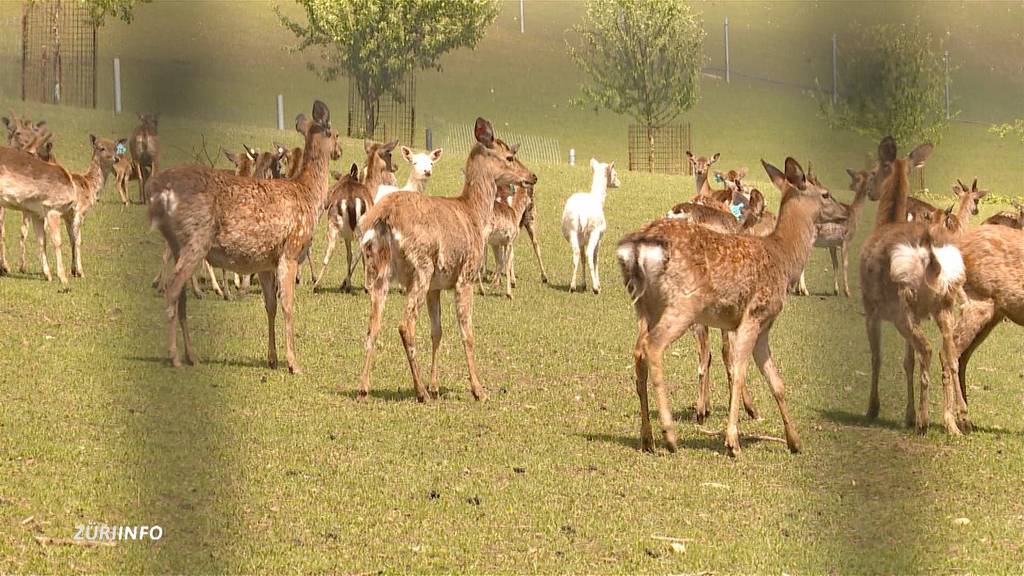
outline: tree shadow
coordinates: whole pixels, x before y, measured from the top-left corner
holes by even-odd
[[[200,368],[204,365],[250,368],[265,368],[270,371],[274,371],[276,369],[270,369],[266,359],[248,359],[244,360],[234,359],[206,359],[200,358],[200,362],[198,366],[193,367],[186,364],[182,369],[193,368]],[[163,364],[170,368],[171,366],[169,358],[165,356],[126,356],[122,358],[130,361],[143,362],[154,364]],[[280,363],[278,369],[282,368]]]

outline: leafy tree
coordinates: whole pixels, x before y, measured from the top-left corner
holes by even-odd
[[[584,21],[571,29],[579,36],[579,44],[568,44],[569,55],[590,79],[582,87],[583,99],[574,99],[575,104],[588,104],[632,117],[647,130],[649,145],[648,158],[649,168],[653,171],[655,130],[669,124],[697,102],[701,69],[704,61],[702,47],[705,34],[699,18],[688,5],[679,0],[587,0]]]
[[[348,76],[355,83],[367,113],[366,124],[368,133],[373,135],[378,119],[380,98],[388,93],[398,102],[405,101],[400,89],[407,75],[418,69],[441,69],[439,59],[449,51],[463,47],[474,47],[498,14],[498,4],[493,0],[295,0],[305,11],[307,23],[303,24],[282,14],[279,7],[274,8],[284,26],[294,33],[299,40],[296,50],[301,51],[314,47],[322,49],[322,62],[308,64],[324,81],[333,81],[340,75]]]
[[[830,94],[819,93],[819,103],[826,118],[833,127],[852,130],[878,138],[891,135],[904,146],[921,139],[936,139],[948,123],[945,112],[944,91],[947,78],[939,44],[916,21],[908,24],[883,24],[866,28],[843,53],[839,73],[840,88],[837,101],[833,106]]]
[[[148,3],[153,0],[75,0],[80,4],[85,6],[89,9],[92,22],[97,26],[103,26],[107,16],[113,16],[127,23],[131,23],[133,18],[132,12],[136,5],[142,3]],[[28,0],[28,2],[34,3],[40,0]]]

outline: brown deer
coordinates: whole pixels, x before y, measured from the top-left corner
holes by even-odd
[[[159,139],[157,134],[158,122],[158,115],[140,114],[137,115],[140,123],[134,130],[129,140],[129,149],[136,178],[139,182],[140,204],[148,201],[145,191],[146,184],[151,177],[157,173],[160,153]]]
[[[495,267],[493,275],[493,289],[497,289],[501,276],[505,275],[505,296],[509,299],[513,298],[512,289],[515,283],[512,270],[514,254],[513,249],[524,216],[533,202],[533,186],[523,186],[517,187],[513,185],[507,190],[514,190],[512,195],[499,194],[494,203],[492,215],[485,234],[487,243],[491,248],[495,258]],[[483,270],[486,265],[486,247],[481,264],[480,291],[483,295]]]
[[[418,401],[426,402],[429,394],[422,382],[415,356],[415,325],[418,311],[425,299],[431,322],[432,358],[431,364],[430,393],[437,394],[437,353],[441,338],[440,307],[440,290],[455,290],[456,311],[467,359],[472,395],[478,400],[484,399],[485,393],[477,376],[473,351],[472,302],[484,247],[484,232],[491,215],[498,188],[510,185],[534,185],[538,178],[515,157],[516,150],[495,137],[491,122],[477,117],[474,131],[476,142],[465,164],[465,184],[459,197],[434,197],[411,192],[390,194],[375,206],[363,217],[361,246],[366,263],[371,305],[365,348],[365,358],[359,397],[368,396],[374,345],[381,327],[384,304],[390,280],[397,280],[406,290],[405,312],[399,331],[411,371]]]
[[[710,159],[704,156],[694,156],[691,151],[687,150],[686,155],[691,165],[695,180],[695,191],[699,194],[703,186],[707,179],[709,167],[719,160],[720,153],[715,153]]]
[[[275,319],[278,299],[284,314],[287,364],[291,373],[301,372],[294,349],[293,314],[295,281],[300,257],[310,241],[327,194],[329,161],[340,157],[337,131],[331,127],[329,108],[319,100],[314,103],[311,119],[302,114],[296,120],[297,129],[305,134],[303,169],[295,180],[260,180],[232,175],[204,166],[179,166],[160,173],[147,184],[150,220],[170,245],[175,258],[174,274],[165,292],[169,353],[173,367],[182,365],[177,350],[177,324],[181,325],[186,356],[190,365],[199,362],[193,351],[187,324],[185,282],[204,257],[216,266],[242,273],[259,273],[268,321],[268,360],[271,367],[276,367]]]
[[[790,279],[798,275],[808,256],[814,240],[814,220],[828,191],[808,181],[800,165],[793,158],[786,158],[785,173],[762,161],[773,183],[784,193],[778,225],[768,237],[722,234],[697,225],[670,219],[658,220],[620,240],[617,253],[626,287],[639,318],[639,333],[634,351],[637,391],[640,401],[641,449],[653,452],[654,442],[649,417],[647,383],[649,375],[655,389],[661,427],[670,452],[676,449],[677,439],[664,379],[663,356],[665,349],[696,323],[732,331],[730,351],[732,390],[725,444],[729,455],[739,455],[738,417],[747,364],[752,354],[770,386],[783,419],[787,443],[792,452],[800,452],[801,443],[786,408],[783,383],[769,346],[769,330],[782,309]]]
[[[356,239],[360,220],[374,203],[370,190],[360,179],[360,168],[354,162],[346,175],[336,174],[337,183],[332,187],[329,195],[328,218],[328,244],[323,265],[318,276],[323,279],[327,264],[334,249],[339,235],[345,243],[346,253],[346,276],[341,285],[341,291],[351,291],[351,278],[355,265],[359,262],[354,262],[351,247],[352,241]],[[314,290],[318,289],[318,281],[314,286]]]
[[[7,139],[7,145],[11,148],[31,154],[50,164],[56,164],[56,159],[52,153],[52,136],[44,120],[34,123],[27,118],[20,118],[11,111],[11,118],[4,117],[2,120],[8,132]],[[29,214],[23,211],[22,215],[19,270],[23,274],[26,270],[26,239],[31,221]],[[0,205],[0,277],[10,272],[6,259],[4,224],[6,210]]]
[[[870,196],[881,196],[875,228],[861,248],[860,276],[867,334],[871,351],[871,392],[867,416],[875,419],[879,413],[878,382],[881,364],[881,321],[892,322],[906,341],[904,362],[907,390],[906,424],[924,434],[928,424],[928,408],[927,397],[932,347],[921,327],[921,321],[930,316],[935,320],[942,338],[940,358],[943,371],[944,404],[942,421],[949,434],[960,435],[960,425],[969,427],[965,405],[954,390],[957,366],[953,336],[956,304],[962,290],[964,265],[954,237],[960,226],[954,214],[946,213],[941,223],[907,222],[907,199],[910,167],[923,165],[933,148],[931,144],[921,144],[905,158],[898,158],[895,139],[887,137],[879,144],[879,163],[869,184],[876,192]],[[914,370],[915,354],[920,362],[920,388],[919,409],[914,408]]]
[[[971,216],[975,216],[979,213],[978,205],[980,200],[990,192],[986,189],[979,190],[977,186],[977,179],[974,179],[972,185],[969,189],[963,182],[958,179],[957,184],[952,187],[952,193],[957,197],[958,201],[956,214],[962,230],[967,229],[969,222]]]
[[[64,290],[68,290],[68,280],[64,269],[61,251],[60,221],[65,221],[72,249],[72,276],[84,277],[81,259],[81,228],[85,215],[95,202],[96,197],[112,167],[116,147],[118,142],[89,135],[93,152],[90,167],[83,173],[72,173],[60,165],[49,163],[25,152],[8,148],[0,148],[0,207],[11,208],[24,212],[31,218],[39,244],[43,273],[48,281],[52,280],[45,249],[45,232],[49,233],[54,250],[58,277]]]
[[[373,204],[375,191],[382,186],[394,181],[396,168],[393,163],[392,153],[398,142],[397,140],[383,144],[365,140],[364,147],[367,159],[361,179],[363,187],[371,195],[367,198],[361,195],[362,188],[346,185],[345,189],[355,194],[349,198],[345,208],[332,197],[327,208],[328,214],[327,247],[321,268],[314,281],[313,290],[318,292],[320,282],[324,276],[340,234],[346,243],[347,264],[346,278],[341,285],[341,291],[350,291],[352,271],[362,258],[361,250],[356,256],[356,261],[352,262],[351,244],[360,219]],[[347,210],[353,210],[356,217],[355,225],[349,226]]]
[[[1016,213],[1009,211],[1002,211],[991,216],[982,223],[985,225],[999,225],[1017,229],[1024,229],[1024,204],[1020,203],[1017,199],[1012,199],[1012,205],[1017,211]]]

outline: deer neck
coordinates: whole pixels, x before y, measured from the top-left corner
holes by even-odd
[[[380,185],[385,184],[384,175],[386,167],[377,165],[376,161],[371,161],[367,169],[365,180],[365,184],[372,195],[376,193],[376,191]]]
[[[77,196],[76,201],[79,210],[86,210],[93,205],[99,192],[104,187],[108,171],[104,169],[97,156],[94,155],[91,164],[85,172],[71,175],[76,191]]]
[[[790,191],[780,207],[775,228],[768,239],[778,247],[778,261],[790,279],[797,277],[804,268],[816,236],[815,215],[815,199],[801,196],[796,191]]]
[[[314,150],[315,143],[314,138],[320,138],[320,134],[309,134],[307,138],[303,155],[304,159],[301,171],[297,178],[298,182],[311,192],[316,207],[322,206],[329,189],[329,179],[328,175],[329,161],[329,153],[325,151]]]
[[[591,195],[598,199],[601,205],[603,206],[607,193],[608,183],[606,175],[601,172],[595,172],[592,179]]]
[[[851,216],[851,220],[856,220],[867,198],[867,190],[865,186],[861,186],[855,193],[855,196],[850,206]]]
[[[707,174],[701,174],[695,171],[695,182],[696,186],[695,190],[697,194],[701,193],[703,186],[707,179]]]
[[[969,222],[970,216],[971,216],[970,203],[973,197],[971,193],[965,191],[965,195],[960,200],[958,206],[957,217],[962,227],[966,228]]]
[[[479,223],[481,228],[491,219],[498,188],[493,174],[483,166],[482,162],[474,161],[472,154],[465,170],[465,184],[459,199],[466,204],[475,221]]]
[[[405,190],[412,190],[421,193],[425,193],[426,182],[426,178],[419,175],[415,171],[411,173],[404,187]]]
[[[906,161],[898,158],[893,164],[893,173],[882,183],[885,188],[879,201],[879,206],[876,218],[876,226],[890,223],[907,222],[907,214],[909,187],[909,180],[906,170]]]

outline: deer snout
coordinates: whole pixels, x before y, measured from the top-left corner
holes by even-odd
[[[425,177],[430,177],[431,175],[431,170],[427,169],[429,170],[425,170],[423,173]]]
[[[537,175],[534,173],[530,173],[528,177],[521,182],[525,185],[533,186],[537,183],[538,179]]]

